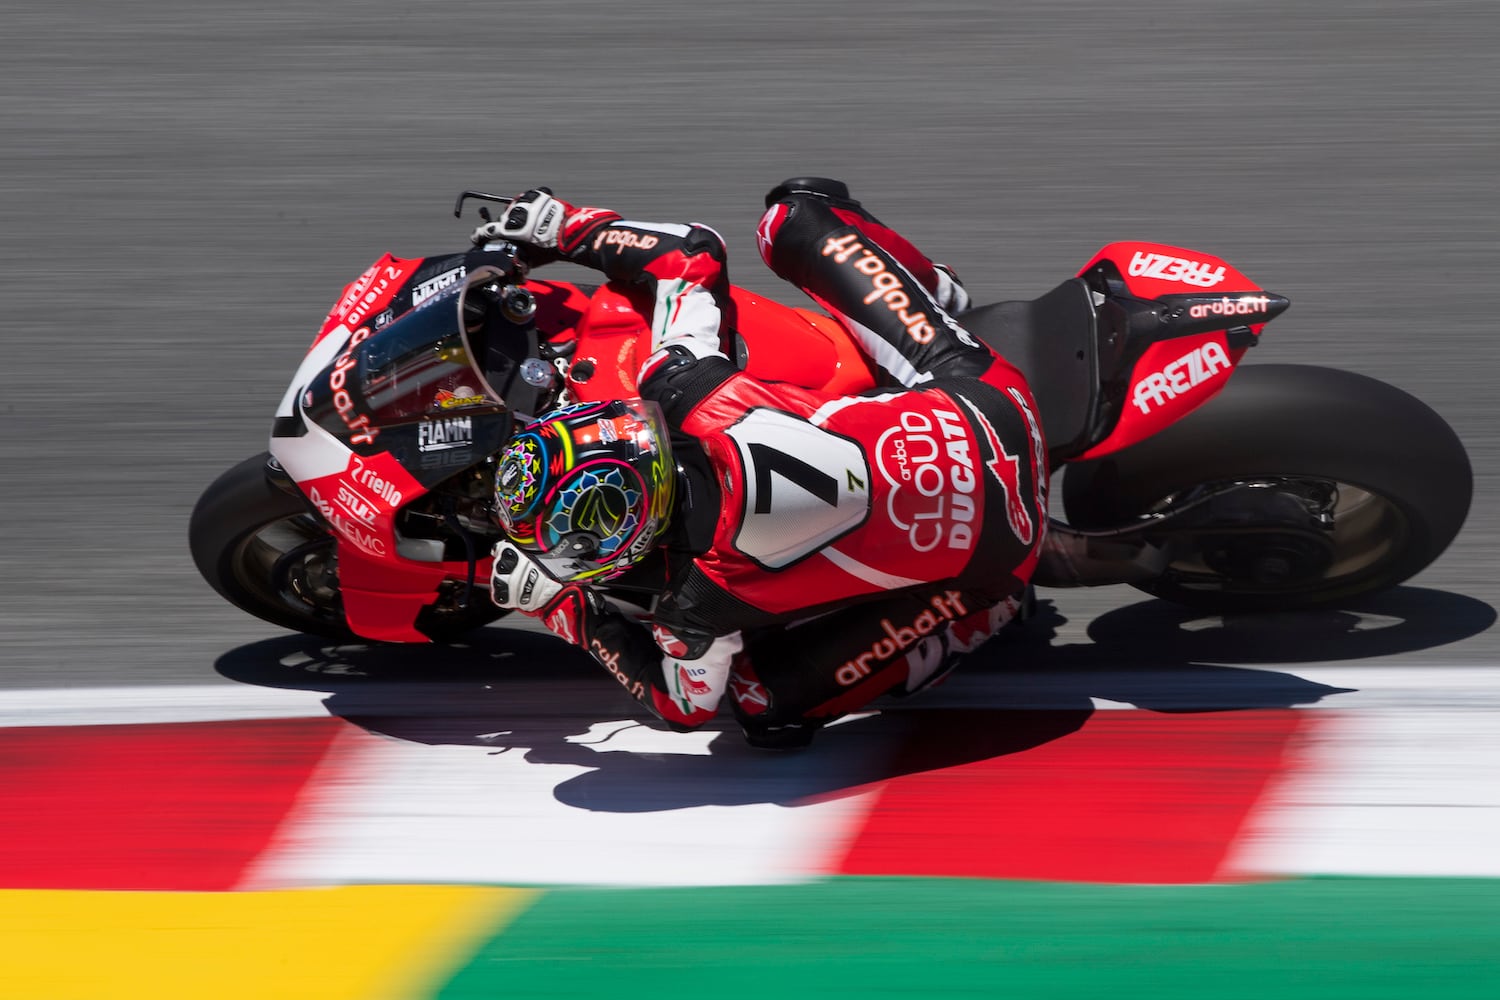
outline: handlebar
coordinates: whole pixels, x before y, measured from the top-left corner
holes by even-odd
[[[490,193],[472,190],[465,190],[458,197],[455,203],[454,212],[455,218],[461,218],[464,203],[468,198],[496,203],[506,207],[515,199],[507,196],[501,196]],[[487,222],[492,221],[486,208],[481,207],[480,212],[481,217]]]

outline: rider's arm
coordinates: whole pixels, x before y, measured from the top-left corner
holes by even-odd
[[[600,270],[611,280],[647,285],[654,295],[651,353],[673,345],[684,345],[697,357],[722,356],[721,332],[729,302],[725,245],[714,229],[696,224],[658,224],[617,219],[590,229],[571,246],[560,242],[559,248],[574,262]]]
[[[583,584],[555,581],[544,568],[511,541],[497,542],[492,566],[491,597],[498,606],[537,617],[558,637],[589,652],[633,697],[675,729],[695,728],[713,716],[728,684],[732,661],[743,647],[738,632],[720,636],[685,624],[644,626],[607,602],[598,592]]]
[[[701,725],[713,717],[728,686],[733,660],[743,649],[739,632],[720,637],[687,629],[670,630],[659,624],[650,629],[619,611],[592,590],[575,585],[567,587],[539,616],[556,635],[587,650],[635,699],[672,728],[681,732]]]
[[[475,242],[503,239],[526,244],[603,272],[610,280],[649,286],[654,297],[651,354],[671,345],[683,345],[697,357],[722,356],[721,332],[730,301],[724,240],[712,229],[698,224],[650,223],[623,220],[618,213],[603,208],[575,207],[540,189],[516,197],[501,219],[479,227],[474,234]]]

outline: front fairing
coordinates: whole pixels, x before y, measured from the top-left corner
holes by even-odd
[[[433,269],[423,260],[384,265],[405,274],[382,299],[369,302],[356,295],[343,316],[368,320],[353,329],[341,320],[321,331],[284,397],[272,432],[271,451],[339,540],[339,585],[349,626],[363,636],[394,641],[424,641],[414,624],[417,612],[435,600],[444,579],[466,579],[470,566],[443,562],[443,546],[402,536],[397,529],[398,512],[444,480],[483,463],[502,446],[511,431],[514,415],[478,357],[479,349],[462,321],[466,290],[498,276],[474,266],[460,279],[413,278]]]
[[[473,352],[458,319],[459,286],[376,331],[363,327],[349,334],[347,344],[308,384],[298,405],[303,415],[354,453],[367,456],[388,452],[428,489],[459,469],[496,452],[509,434],[513,419],[506,405],[474,362]]]

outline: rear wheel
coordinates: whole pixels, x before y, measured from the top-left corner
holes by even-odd
[[[229,602],[264,621],[297,631],[343,639],[358,639],[346,623],[339,590],[335,539],[325,524],[313,515],[291,481],[270,464],[269,453],[260,453],[227,470],[201,496],[190,519],[189,542],[195,564],[208,584]],[[504,614],[481,595],[469,608],[425,609],[417,618],[416,627],[431,638],[442,641],[484,625]]]
[[[1107,530],[1170,514],[1147,535],[1166,542],[1170,562],[1161,577],[1134,585],[1157,596],[1208,610],[1284,610],[1321,606],[1394,586],[1429,565],[1453,540],[1467,515],[1472,489],[1471,466],[1461,443],[1441,417],[1417,399],[1385,383],[1349,372],[1305,366],[1267,365],[1239,369],[1221,394],[1164,432],[1111,456],[1067,467],[1063,483],[1064,508],[1070,525],[1087,530]]]

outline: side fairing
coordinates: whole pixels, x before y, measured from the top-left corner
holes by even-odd
[[[414,624],[419,611],[434,600],[443,579],[465,577],[468,565],[444,563],[419,545],[406,544],[396,531],[397,512],[443,480],[499,449],[510,429],[511,415],[474,363],[462,330],[458,304],[465,274],[463,255],[406,260],[385,256],[348,287],[328,315],[284,396],[273,427],[269,449],[338,538],[340,590],[349,627],[368,638],[395,641],[426,641]]]

